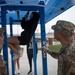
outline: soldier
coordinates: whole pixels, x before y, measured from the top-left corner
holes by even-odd
[[[3,56],[1,54],[1,50],[3,46],[4,40],[3,32],[4,33],[5,32],[5,28],[0,28],[0,75],[6,75],[6,70],[5,61],[3,60]]]
[[[54,30],[54,34],[55,40],[56,38],[59,42],[60,40],[60,42],[62,46],[62,47],[59,52],[54,52],[50,51],[47,47],[43,48],[45,51],[53,57],[57,59],[58,59],[58,74],[56,75],[75,75],[75,40],[73,40],[73,37],[75,25],[73,23],[66,21],[62,20],[58,20],[60,21],[57,21],[56,25],[53,25],[52,28]]]

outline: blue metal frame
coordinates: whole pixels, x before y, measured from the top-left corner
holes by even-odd
[[[36,55],[37,57],[36,52],[36,44],[35,33],[33,36],[33,52],[34,64],[34,75],[37,75],[37,65],[36,58],[37,60]]]
[[[46,46],[46,40],[45,27],[45,12],[43,7],[41,8],[39,9],[41,9],[40,14],[40,22],[41,26],[40,24],[41,28],[41,40],[42,44],[41,42],[43,48],[43,46]],[[47,55],[45,51],[43,49],[42,51],[42,57],[43,69],[43,75],[48,75],[48,73],[47,70],[48,72],[47,67]],[[44,5],[44,2],[43,2],[38,3]],[[42,11],[42,12],[41,13],[41,11]]]
[[[10,20],[10,36],[13,36],[13,27],[12,26],[13,22],[13,18],[11,16],[9,20]],[[12,75],[16,74],[13,72],[15,71],[14,64],[13,55],[13,51],[11,51],[11,55],[12,63]]]
[[[39,11],[40,13],[40,22],[41,26],[40,24],[41,28],[41,38],[42,46],[46,45],[45,44],[44,41],[46,41],[45,30],[45,14],[44,7],[37,6],[33,6],[19,5],[3,5],[5,6],[1,6],[1,21],[2,27],[5,27],[6,29],[6,23],[7,25],[6,20],[6,10],[15,10],[28,11],[26,10],[35,11]],[[7,46],[8,48],[7,41],[7,36],[5,33],[4,38],[5,36],[4,42],[5,42],[3,47],[3,51],[4,59],[7,63],[7,75],[9,75],[8,61],[8,53]],[[43,49],[42,51],[42,55],[43,69],[43,75],[48,75],[47,72],[47,58],[46,53]],[[41,5],[44,5],[44,2],[42,1],[41,0],[39,4]]]
[[[5,0],[0,0],[0,4],[6,4]]]
[[[4,38],[3,51],[4,59],[6,62],[7,75],[9,75],[9,71],[8,60],[8,50],[7,46],[8,48],[7,41],[7,34],[4,34]],[[5,27],[6,29],[6,9],[5,11],[6,7],[1,7],[1,21],[2,27]],[[2,10],[3,10],[3,11],[2,12]]]
[[[0,3],[2,3],[2,0],[0,0]]]

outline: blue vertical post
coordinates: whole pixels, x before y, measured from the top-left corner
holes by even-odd
[[[42,47],[45,46],[46,46],[46,39],[45,26],[45,12],[44,7],[40,7],[40,18],[41,30],[41,39]],[[47,54],[43,49],[42,51],[42,57],[43,69],[43,75],[48,75],[47,64]],[[44,5],[44,1],[40,1],[40,3],[38,4]]]
[[[2,3],[2,0],[0,0],[0,3]]]
[[[4,36],[4,40],[3,51],[4,61],[5,59],[6,63],[7,75],[9,75],[9,71],[8,62],[8,49],[7,38],[7,34],[5,32]],[[6,8],[7,7],[3,6],[1,8],[1,21],[2,27],[5,27],[6,29]]]
[[[13,30],[12,23],[13,25],[13,20],[11,16],[10,18],[10,36],[13,36],[13,31],[12,28]],[[14,64],[13,55],[13,51],[11,51],[11,55],[12,65],[12,75],[14,75]]]
[[[36,55],[37,57],[36,52],[36,44],[35,33],[33,36],[33,52],[34,64],[34,75],[37,75],[37,65],[36,58],[37,60]]]

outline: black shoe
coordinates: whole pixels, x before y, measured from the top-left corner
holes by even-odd
[[[28,75],[32,73],[32,71],[31,69],[28,73]]]

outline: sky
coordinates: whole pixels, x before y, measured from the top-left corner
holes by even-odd
[[[64,20],[69,21],[75,24],[75,6],[72,7],[58,16],[47,23],[45,25],[46,33],[54,32],[53,31],[51,28],[52,25],[55,25],[58,20]],[[19,36],[22,30],[20,25],[17,25],[13,27],[13,33],[15,34],[19,34]],[[38,33],[40,33],[40,26],[39,24],[35,32]],[[7,33],[9,34],[10,33],[9,28],[8,26],[7,28]]]

